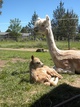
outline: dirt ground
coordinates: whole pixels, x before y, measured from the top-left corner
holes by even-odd
[[[11,48],[0,48],[0,50],[10,50],[23,51],[36,51],[38,49],[36,48],[21,48],[17,49]]]

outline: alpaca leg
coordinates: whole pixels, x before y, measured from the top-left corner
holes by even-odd
[[[56,69],[48,68],[50,69],[46,72],[50,75],[53,76],[55,76],[61,79],[62,78],[64,78],[58,73],[56,73],[58,72],[54,70]]]
[[[63,78],[54,68],[53,71],[54,76],[55,76],[61,79]]]
[[[50,86],[50,82],[44,82],[44,84]]]
[[[69,74],[75,74],[75,71],[73,70],[64,69],[60,68],[56,68],[55,66],[53,67],[58,73]]]
[[[50,80],[50,84],[54,86],[56,86],[58,82],[58,77],[56,77],[54,81],[54,78],[51,78]]]

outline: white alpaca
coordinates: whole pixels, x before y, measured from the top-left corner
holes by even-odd
[[[70,73],[75,74],[76,73],[80,73],[80,50],[61,50],[57,48],[54,40],[54,36],[52,32],[51,23],[49,16],[45,16],[47,17],[44,19],[39,18],[37,21],[36,21],[34,30],[37,31],[44,33],[45,33],[47,40],[47,42],[50,54],[55,65],[55,68],[58,72],[63,73]]]

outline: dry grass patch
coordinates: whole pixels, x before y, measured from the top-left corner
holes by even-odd
[[[0,60],[0,68],[4,67],[6,65],[7,61],[5,60]]]
[[[19,58],[15,57],[17,58],[12,58],[11,61],[13,63],[15,63],[19,61],[20,62],[26,62],[26,60],[21,58]]]

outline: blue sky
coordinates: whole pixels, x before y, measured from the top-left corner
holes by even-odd
[[[20,21],[21,19],[21,23],[22,27],[26,25],[27,25],[27,24],[31,19],[31,18],[35,10],[36,12],[37,13],[39,17],[43,18],[46,16],[44,15],[49,15],[52,20],[53,9],[54,11],[57,7],[58,6],[59,6],[60,1],[64,2],[64,6],[66,10],[67,9],[72,10],[73,9],[76,14],[77,14],[79,18],[79,23],[80,21],[80,0],[75,1],[77,0],[3,0],[3,6],[1,10],[2,11],[2,15],[0,15],[0,30],[1,32],[5,32],[8,28],[8,27],[10,24],[10,19],[19,18]]]

